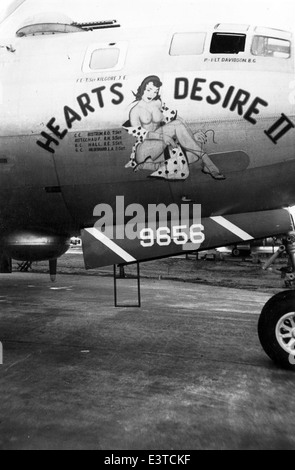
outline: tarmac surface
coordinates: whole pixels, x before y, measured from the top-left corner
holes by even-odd
[[[59,275],[55,284],[51,284],[47,275],[32,273],[15,273],[11,275],[0,275],[0,337],[4,351],[3,364],[0,368],[0,449],[188,450],[201,449],[295,449],[295,412],[293,404],[295,374],[276,368],[262,350],[257,335],[257,320],[262,307],[270,297],[270,293],[156,279],[142,279],[142,308],[113,308],[113,282],[110,277],[85,275]],[[119,280],[120,302],[134,302],[136,298],[136,284],[134,280]]]

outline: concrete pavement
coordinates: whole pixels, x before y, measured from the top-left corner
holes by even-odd
[[[262,307],[271,295],[265,293],[168,281],[142,280],[143,308],[113,308],[113,284],[111,278],[75,275],[58,276],[57,284],[52,285],[46,275],[13,273],[13,275],[0,275],[0,336],[4,349],[4,362],[0,369],[0,449],[93,449],[116,450],[263,449],[295,449],[295,413],[292,399],[294,392],[295,374],[277,369],[262,351],[257,336],[257,320]],[[120,283],[120,301],[136,301],[135,281],[122,281]]]

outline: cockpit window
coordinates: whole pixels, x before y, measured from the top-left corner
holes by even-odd
[[[193,55],[199,55],[203,54],[204,50],[205,43],[206,37],[206,33],[200,32],[191,32],[187,33],[178,33],[174,34],[171,45],[170,52],[170,56]]]
[[[290,41],[278,38],[269,37],[265,36],[258,36],[258,35],[253,38],[253,41],[251,51],[253,55],[267,57],[281,58],[284,59],[290,58],[291,54],[291,45]]]
[[[246,38],[246,34],[224,33],[214,33],[212,38],[210,50],[211,54],[237,54],[245,51]]]

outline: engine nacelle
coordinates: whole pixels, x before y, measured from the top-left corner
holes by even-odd
[[[1,248],[11,258],[18,261],[31,261],[33,262],[57,259],[69,250],[70,244],[70,238],[64,236],[48,234],[44,234],[40,232],[24,232],[16,232],[5,237],[1,242]]]

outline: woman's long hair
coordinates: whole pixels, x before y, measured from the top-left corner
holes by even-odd
[[[136,94],[133,92],[134,97],[135,95],[135,101],[140,101],[142,98],[148,84],[151,83],[156,87],[160,89],[162,86],[163,85],[159,77],[154,75],[152,75],[145,78],[139,87]],[[159,92],[155,99],[156,100],[160,100],[161,98],[159,94]]]

